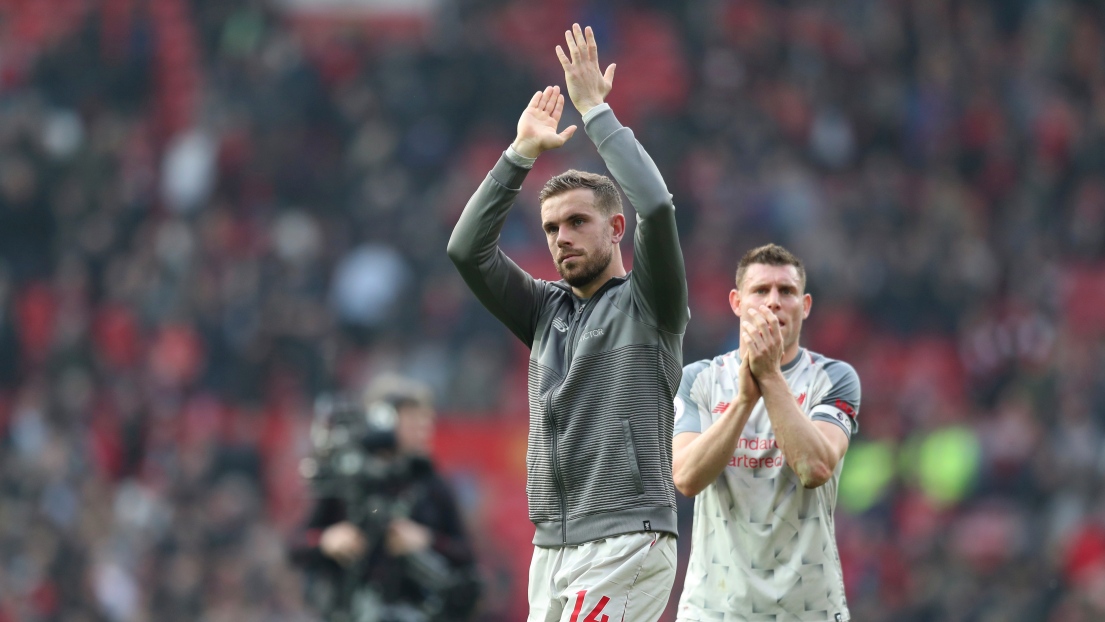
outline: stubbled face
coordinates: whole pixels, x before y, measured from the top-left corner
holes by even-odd
[[[612,259],[615,246],[612,240],[613,229],[608,218],[602,216],[594,205],[594,194],[591,189],[581,188],[562,193],[545,200],[541,207],[542,224],[550,251],[558,273],[571,286],[581,288],[592,282],[606,270]]]
[[[790,265],[776,266],[764,264],[751,264],[747,268],[739,290],[734,290],[730,297],[731,306],[739,318],[745,310],[765,305],[775,314],[779,321],[784,343],[784,357],[792,357],[796,354],[803,320],[808,317],[812,302],[810,295],[803,292],[802,284],[796,267]]]
[[[401,408],[397,414],[395,433],[398,447],[401,453],[407,454],[424,455],[430,454],[434,426],[435,414],[432,408],[410,405]]]

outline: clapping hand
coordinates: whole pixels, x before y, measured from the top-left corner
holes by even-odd
[[[766,305],[747,309],[741,320],[741,344],[749,349],[745,355],[749,360],[751,372],[757,378],[762,378],[771,373],[781,372],[781,365],[783,350],[783,338],[781,328],[777,317]]]
[[[559,86],[550,86],[541,91],[536,92],[518,121],[517,136],[512,146],[517,153],[527,158],[535,158],[545,151],[562,146],[576,131],[576,126],[572,125],[560,132],[556,131],[563,112],[564,99]]]
[[[743,328],[740,337],[740,350],[741,360],[738,375],[738,393],[736,401],[738,404],[753,405],[758,402],[762,395],[760,388],[751,370],[751,347],[747,342]]]

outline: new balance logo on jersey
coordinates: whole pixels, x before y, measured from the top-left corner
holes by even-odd
[[[718,414],[722,413],[730,406],[730,402],[719,402],[712,411],[713,414]]]
[[[806,394],[807,393],[803,392],[796,398],[799,406],[802,406],[806,398]]]
[[[568,328],[567,324],[560,318],[558,317],[553,320],[552,325],[555,329],[562,333],[567,332]]]

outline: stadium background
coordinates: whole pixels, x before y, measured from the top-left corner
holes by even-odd
[[[323,390],[356,387],[382,370],[407,373],[434,386],[441,410],[438,453],[460,495],[488,585],[480,620],[521,620],[531,528],[524,516],[525,351],[469,294],[444,255],[446,238],[465,201],[511,138],[518,114],[535,89],[564,80],[552,49],[573,20],[596,27],[603,63],[619,63],[611,104],[655,158],[676,198],[694,315],[684,344],[687,362],[734,347],[736,326],[725,301],[737,257],[754,243],[780,241],[805,258],[815,302],[804,344],[854,364],[864,382],[860,432],[847,455],[836,529],[856,621],[1087,621],[1105,618],[1105,8],[1092,0],[587,1],[435,0],[1,0],[0,13],[0,621],[305,621],[298,574],[284,555],[309,499],[295,468],[304,453],[312,398]],[[502,236],[505,249],[536,276],[553,276],[535,215],[539,182],[569,166],[602,171],[591,143],[581,137],[540,159]],[[682,527],[689,527],[691,503],[682,500]]]

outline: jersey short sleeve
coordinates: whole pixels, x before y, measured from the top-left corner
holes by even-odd
[[[811,409],[811,419],[815,421],[826,421],[836,424],[850,437],[858,431],[858,424],[857,420],[860,406],[861,392],[859,377],[852,366],[841,361],[831,361],[824,368],[831,384],[829,389]]]
[[[709,388],[704,380],[709,366],[709,361],[699,361],[684,367],[682,377],[678,391],[674,401],[675,412],[674,435],[678,435],[685,432],[701,433],[708,424],[709,412],[704,394]]]

